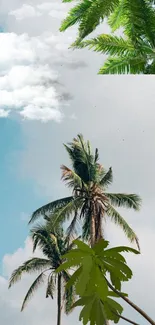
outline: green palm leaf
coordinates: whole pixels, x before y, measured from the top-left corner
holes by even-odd
[[[113,179],[113,177],[112,168],[110,167],[108,171],[102,178],[99,183],[101,183],[99,184],[105,188],[112,183]]]
[[[41,273],[35,280],[32,284],[27,293],[24,299],[21,309],[21,311],[23,311],[31,297],[32,297],[34,293],[43,282],[44,284],[45,277],[44,273]]]
[[[69,219],[69,217],[73,214],[79,209],[82,207],[83,203],[83,198],[79,197],[71,201],[63,207],[59,209],[53,214],[50,215],[51,221],[54,226],[58,225],[63,222]]]
[[[46,298],[48,298],[50,296],[53,300],[55,289],[55,282],[53,278],[53,273],[49,275],[48,280],[46,292]]]
[[[135,241],[137,245],[138,249],[140,249],[137,235],[135,233],[125,220],[109,203],[106,213],[111,219],[113,221],[122,228],[125,234],[130,241],[133,242]]]
[[[117,31],[115,30],[119,29],[123,24],[124,26],[125,20],[126,19],[123,14],[124,8],[124,4],[126,0],[120,0],[118,5],[113,12],[109,17],[108,22],[112,30],[112,32]]]
[[[94,0],[96,1],[91,1],[91,5],[87,10],[86,14],[81,18],[79,26],[79,37],[81,40],[91,33],[94,29],[95,30],[98,25],[103,21],[105,17],[109,16],[109,15],[116,7],[119,3],[119,0]]]
[[[106,197],[109,199],[111,204],[116,206],[117,207],[121,207],[132,208],[137,211],[139,211],[141,206],[141,199],[138,195],[134,194],[130,194],[116,193],[105,193]]]
[[[81,48],[86,47],[100,53],[112,55],[116,55],[129,54],[134,53],[134,49],[133,45],[130,40],[126,39],[122,38],[124,37],[120,37],[113,35],[106,34],[102,34],[97,37],[80,43],[77,45],[75,42],[75,47]]]
[[[33,212],[33,213],[29,222],[30,223],[34,222],[39,216],[43,215],[48,212],[52,213],[57,209],[61,208],[65,206],[72,201],[73,201],[73,197],[71,196],[69,197],[68,197],[60,199],[57,200],[49,203],[45,205]]]
[[[135,56],[134,57],[132,52],[129,56],[126,55],[118,57],[109,57],[101,68],[100,67],[99,74],[139,74],[143,73],[144,70],[145,72],[145,67],[147,60],[145,57],[139,55]]]
[[[81,177],[74,172],[74,171],[63,165],[61,166],[62,172],[62,180],[63,180],[67,183],[68,187],[73,188],[73,189],[76,188],[81,188],[85,185],[84,184],[82,181]]]
[[[17,282],[21,280],[22,275],[26,273],[30,273],[31,274],[36,271],[41,271],[51,267],[51,262],[47,259],[35,257],[28,260],[19,267],[12,273],[9,283],[9,288]]]
[[[86,13],[88,9],[91,5],[91,0],[83,0],[85,1],[81,2],[69,11],[68,16],[63,21],[60,28],[60,31],[64,31],[68,28],[74,25],[79,22]]]

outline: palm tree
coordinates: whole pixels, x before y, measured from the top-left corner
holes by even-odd
[[[155,10],[154,1],[150,0],[113,0],[107,1],[99,0],[91,1],[83,0],[71,10],[65,21],[63,22],[60,30],[64,30],[77,22],[79,23],[79,35],[72,47],[79,48],[88,47],[88,48],[103,54],[107,54],[108,58],[100,69],[98,74],[155,74]],[[102,34],[95,38],[82,42],[83,39],[88,35],[103,21],[105,17],[108,17],[108,22],[111,28],[112,32],[111,34]],[[121,27],[123,36],[121,38],[112,33],[117,31]]]
[[[73,245],[68,243],[68,241],[64,236],[63,230],[59,228],[54,232],[49,231],[48,227],[44,225],[38,225],[33,228],[31,232],[33,243],[33,253],[38,246],[43,253],[45,257],[44,258],[34,257],[30,259],[25,262],[14,271],[11,276],[9,283],[9,288],[21,279],[22,275],[26,273],[33,274],[31,273],[39,272],[39,274],[29,289],[24,299],[21,309],[22,312],[29,300],[40,285],[46,281],[47,283],[46,294],[46,298],[50,297],[53,299],[56,289],[57,291],[57,325],[61,325],[61,313],[63,305],[66,314],[70,313],[73,302],[74,293],[73,295],[73,288],[68,290],[64,291],[65,284],[66,284],[70,277],[68,272],[64,271],[58,274],[55,273],[55,270],[61,265],[62,261],[61,256],[67,252],[71,249]]]
[[[92,247],[103,235],[103,221],[106,216],[122,228],[128,238],[132,242],[136,242],[139,248],[138,237],[125,220],[115,208],[116,207],[123,207],[132,208],[137,211],[139,210],[141,201],[138,195],[134,194],[110,193],[106,191],[107,187],[111,184],[113,179],[112,168],[110,168],[107,172],[100,163],[99,165],[99,158],[98,149],[95,150],[95,154],[93,154],[89,142],[85,142],[82,135],[78,135],[76,139],[73,139],[72,143],[65,145],[65,147],[69,155],[72,165],[72,169],[65,166],[61,166],[62,172],[62,178],[72,191],[72,196],[66,197],[49,203],[36,210],[31,216],[30,223],[35,221],[41,214],[50,222],[51,219],[52,224],[60,224],[71,218],[72,220],[67,230],[69,238],[76,230],[76,227],[79,221],[82,221],[82,235],[84,240],[90,240]]]
[[[118,7],[109,18],[109,23],[114,33],[118,28],[123,27],[123,36],[119,37],[114,34],[102,34],[95,38],[82,42],[76,42],[72,45],[79,48],[86,47],[100,53],[108,55],[108,58],[100,69],[99,74],[148,74],[155,74],[155,8],[152,4],[151,1],[141,0],[121,0]]]

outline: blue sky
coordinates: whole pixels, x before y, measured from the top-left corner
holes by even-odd
[[[31,180],[27,181],[18,175],[16,166],[18,166],[18,153],[22,150],[24,150],[24,143],[21,130],[20,123],[17,121],[10,119],[0,119],[0,188],[0,193],[1,201],[0,199],[1,222],[0,258],[2,258],[5,253],[10,253],[17,249],[23,242],[27,235],[28,231],[27,225],[27,221],[22,220],[22,213],[30,214],[35,208],[41,204],[41,200],[37,198],[33,189],[33,183]]]
[[[56,309],[54,304],[44,299],[45,287],[32,300],[24,313],[20,313],[21,302],[33,277],[23,279],[19,286],[8,292],[8,278],[13,270],[32,255],[32,246],[28,236],[28,230],[26,216],[30,215],[36,208],[52,199],[69,194],[60,181],[60,164],[68,164],[68,158],[62,144],[72,140],[79,132],[83,133],[86,139],[90,140],[94,147],[99,148],[101,162],[106,168],[113,167],[114,175],[114,181],[111,191],[132,192],[140,194],[143,200],[141,211],[137,213],[123,209],[122,214],[136,232],[140,240],[142,252],[139,258],[129,255],[127,260],[134,273],[134,277],[127,288],[131,298],[149,313],[155,319],[154,305],[155,269],[154,247],[155,243],[155,189],[154,185],[155,175],[155,151],[154,147],[155,131],[155,80],[154,76],[98,76],[97,72],[106,57],[86,50],[76,51],[67,50],[70,43],[75,39],[76,29],[71,28],[69,32],[59,33],[60,21],[68,9],[68,4],[64,5],[61,1],[33,0],[1,0],[0,25],[4,27],[6,33],[0,33],[0,109],[0,167],[0,214],[1,212],[0,245],[1,271],[0,276],[0,306],[1,324],[6,325],[43,325],[55,325]],[[128,245],[129,243],[121,231],[113,223],[105,222],[105,235],[112,245]],[[124,314],[141,325],[147,323],[127,307]],[[63,314],[63,325],[79,324],[76,311],[67,319]],[[106,31],[106,25],[101,27],[100,31]]]

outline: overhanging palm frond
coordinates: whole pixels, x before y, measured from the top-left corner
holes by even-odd
[[[134,48],[130,40],[128,39],[124,39],[123,37],[119,37],[114,35],[104,34],[102,34],[97,37],[86,41],[84,41],[78,45],[78,48],[83,47],[89,47],[87,48],[92,49],[95,51],[103,54],[107,54],[112,56],[114,55],[118,55],[131,54],[131,52],[134,52]]]
[[[129,36],[131,40],[137,44],[138,40],[141,38],[148,38],[153,46],[155,45],[155,37],[154,39],[155,26],[154,22],[155,16],[155,10],[151,3],[151,2],[144,0],[126,0],[123,5],[124,9],[122,14],[125,18],[124,31],[125,34]]]
[[[72,201],[73,201],[73,197],[71,195],[70,197],[66,197],[61,199],[56,200],[45,205],[33,212],[33,213],[29,222],[29,224],[35,221],[38,217],[47,213],[47,212],[50,213],[54,213],[54,212],[56,209],[64,207],[64,206]]]
[[[29,300],[30,300],[34,293],[43,282],[44,284],[45,276],[43,272],[42,272],[35,280],[32,284],[27,293],[24,299],[21,309],[21,311],[23,311],[27,304]]]
[[[79,26],[79,37],[81,40],[91,33],[94,29],[95,30],[98,25],[103,21],[105,17],[109,16],[109,15],[116,7],[119,3],[119,0],[94,0],[96,1],[91,1],[91,5],[87,10],[86,14],[81,18]]]
[[[121,207],[132,208],[138,212],[141,206],[141,199],[138,195],[134,194],[130,194],[116,193],[105,193],[106,197],[109,199],[111,204],[117,207]]]
[[[125,24],[125,21],[126,19],[123,14],[124,10],[124,4],[126,0],[120,0],[119,3],[119,4],[112,13],[109,17],[108,22],[112,30],[112,32],[116,31],[118,29],[123,25]]]
[[[116,211],[113,206],[109,204],[108,207],[107,211],[106,209],[106,213],[111,219],[111,220],[115,222],[115,224],[119,225],[123,230],[128,239],[132,242],[134,242],[136,243],[139,250],[140,250],[140,248],[138,238],[134,231],[132,229],[121,215]]]
[[[19,267],[12,273],[9,283],[9,288],[17,282],[20,281],[23,274],[28,273],[32,274],[35,271],[42,271],[46,269],[51,267],[51,264],[49,260],[47,259],[35,257],[28,260]]]
[[[79,22],[82,18],[84,16],[85,16],[87,11],[91,5],[92,1],[88,0],[84,0],[76,5],[75,7],[70,10],[67,16],[63,21],[60,28],[60,31],[65,31],[65,30]]]
[[[108,171],[102,178],[99,183],[101,187],[102,186],[105,188],[112,183],[113,179],[112,167],[110,167]]]
[[[121,56],[119,57],[110,57],[105,61],[104,65],[100,68],[99,73],[100,74],[142,74],[145,70],[145,66],[147,62],[147,58],[139,53],[139,56],[138,53],[134,57],[132,52],[131,54]]]

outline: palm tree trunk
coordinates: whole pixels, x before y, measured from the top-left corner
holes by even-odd
[[[95,218],[94,214],[92,214],[91,219],[91,246],[92,248],[95,244]]]
[[[57,325],[61,325],[61,274],[58,274],[57,290]]]

